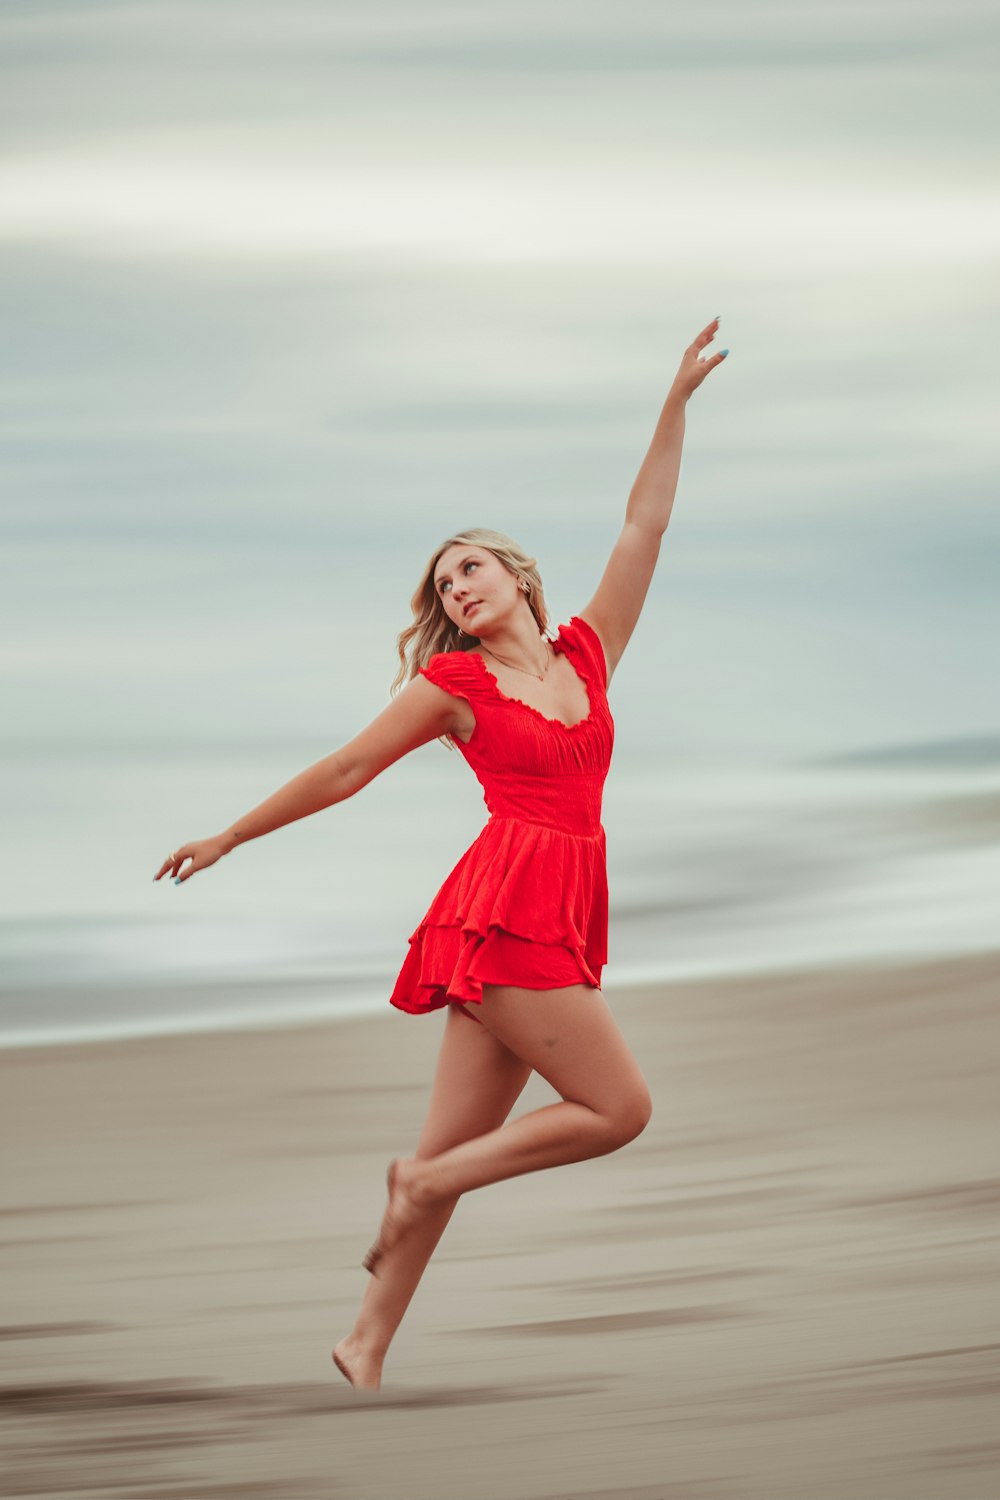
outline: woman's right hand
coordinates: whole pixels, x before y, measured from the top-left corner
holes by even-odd
[[[153,878],[158,881],[165,874],[170,873],[174,878],[176,883],[182,883],[187,880],[195,873],[212,865],[231,850],[232,844],[227,835],[220,835],[208,839],[192,841],[182,845],[166,859],[158,872]],[[179,875],[180,867],[190,858],[191,866]]]

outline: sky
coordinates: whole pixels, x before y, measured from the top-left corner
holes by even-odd
[[[434,545],[461,526],[490,525],[512,534],[537,556],[556,620],[581,610],[594,590],[683,348],[715,314],[730,356],[691,399],[678,497],[650,597],[612,689],[620,737],[646,755],[765,762],[1000,733],[994,656],[1000,625],[996,358],[998,319],[997,67],[1000,20],[987,4],[844,3],[614,4],[339,3],[12,3],[0,11],[0,466],[3,556],[0,745],[33,749],[287,743],[332,750],[384,706],[411,592]]]

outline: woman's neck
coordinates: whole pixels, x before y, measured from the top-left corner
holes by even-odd
[[[506,663],[533,671],[541,670],[548,652],[533,615],[526,609],[525,618],[520,616],[508,624],[502,624],[487,637],[479,637],[481,647]]]

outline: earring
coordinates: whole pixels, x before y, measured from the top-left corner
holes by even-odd
[[[465,632],[459,626],[458,631],[458,635],[461,639],[465,637]]]

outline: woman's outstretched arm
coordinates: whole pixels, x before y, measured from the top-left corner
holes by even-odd
[[[461,713],[468,706],[419,675],[356,737],[340,749],[306,769],[219,835],[183,844],[163,863],[154,880],[170,873],[180,884],[238,846],[349,798],[405,754],[460,726]],[[190,866],[178,875],[181,866],[190,860]]]
[[[603,642],[609,679],[623,653],[638,620],[658,558],[661,540],[670,519],[680,470],[687,400],[708,374],[728,355],[728,349],[702,360],[699,353],[713,340],[719,321],[715,318],[686,350],[660,416],[651,443],[632,488],[627,505],[625,522],[594,597],[581,614],[595,630]]]

